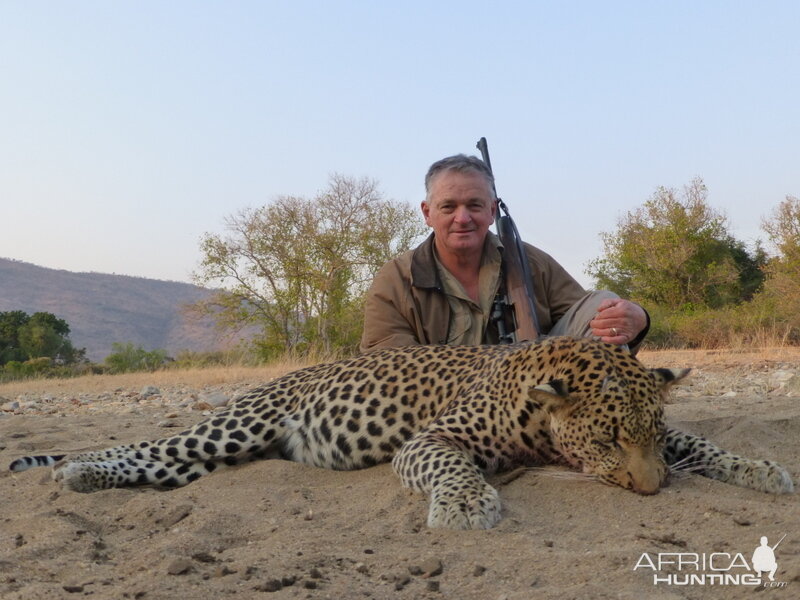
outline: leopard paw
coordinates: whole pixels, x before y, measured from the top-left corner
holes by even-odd
[[[88,493],[104,489],[109,486],[104,485],[104,478],[96,469],[94,463],[72,462],[65,462],[60,466],[56,466],[53,471],[52,477],[56,482],[60,483],[63,488],[82,493]]]
[[[434,490],[432,494],[427,525],[432,528],[443,528],[463,530],[470,529],[488,529],[494,526],[501,518],[501,505],[497,491],[485,481],[478,487],[468,487],[464,489],[443,486]]]
[[[740,485],[767,493],[778,494],[792,493],[794,490],[794,485],[791,477],[785,469],[776,463],[769,461],[754,461],[749,467],[741,476],[743,481]]]

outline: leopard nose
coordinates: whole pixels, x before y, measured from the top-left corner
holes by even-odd
[[[660,479],[656,478],[645,481],[633,481],[633,491],[643,495],[652,495],[656,494],[660,491],[661,483]]]
[[[656,494],[666,481],[668,471],[663,462],[656,459],[643,459],[645,460],[631,461],[630,467],[632,467],[628,474],[630,478],[633,490],[639,494],[648,495]]]

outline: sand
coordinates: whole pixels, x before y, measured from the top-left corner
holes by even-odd
[[[423,496],[402,488],[388,464],[356,472],[333,472],[273,459],[213,474],[178,490],[125,489],[83,494],[60,490],[46,469],[0,473],[0,597],[6,600],[79,597],[165,599],[270,598],[440,598],[486,599],[571,598],[750,598],[756,590],[774,598],[800,598],[800,495],[769,496],[688,474],[677,478],[657,495],[646,497],[594,482],[558,477],[561,470],[528,471],[491,477],[503,500],[503,521],[489,531],[433,531],[426,527],[427,502]],[[0,465],[26,454],[96,448],[163,436],[203,419],[215,394],[232,395],[260,377],[251,370],[210,378],[193,387],[194,376],[113,378],[0,386]],[[800,369],[796,352],[728,354],[701,352],[644,353],[641,359],[650,366],[696,366],[688,385],[676,389],[666,411],[670,422],[748,457],[776,459],[800,482]],[[744,584],[748,563],[762,535],[774,542],[786,536],[775,551],[778,567],[773,588]],[[659,559],[676,561],[680,556],[685,568],[649,568]],[[718,584],[712,574],[737,576],[739,583]],[[161,394],[141,395],[142,386],[155,383]],[[687,564],[705,558],[712,561],[712,568]],[[690,585],[679,585],[685,575],[697,575]]]

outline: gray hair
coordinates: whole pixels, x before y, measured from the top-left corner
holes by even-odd
[[[492,173],[484,162],[475,156],[470,156],[463,154],[458,154],[444,158],[433,163],[430,167],[425,177],[426,201],[429,201],[431,184],[434,178],[444,171],[453,171],[461,173],[477,173],[483,176],[486,181],[491,197],[496,200],[494,189],[494,179]]]

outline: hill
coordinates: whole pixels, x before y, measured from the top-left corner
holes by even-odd
[[[190,284],[126,276],[95,273],[80,273],[46,268],[18,261],[0,258],[0,311],[21,310],[30,313],[40,311],[49,312],[67,321],[71,329],[70,339],[75,347],[87,349],[87,358],[99,362],[109,353],[113,342],[130,342],[148,349],[164,348],[172,355],[181,350],[209,351],[224,348],[231,341],[216,332],[210,320],[187,319],[181,312],[182,307],[205,298],[212,294],[209,290]]]

